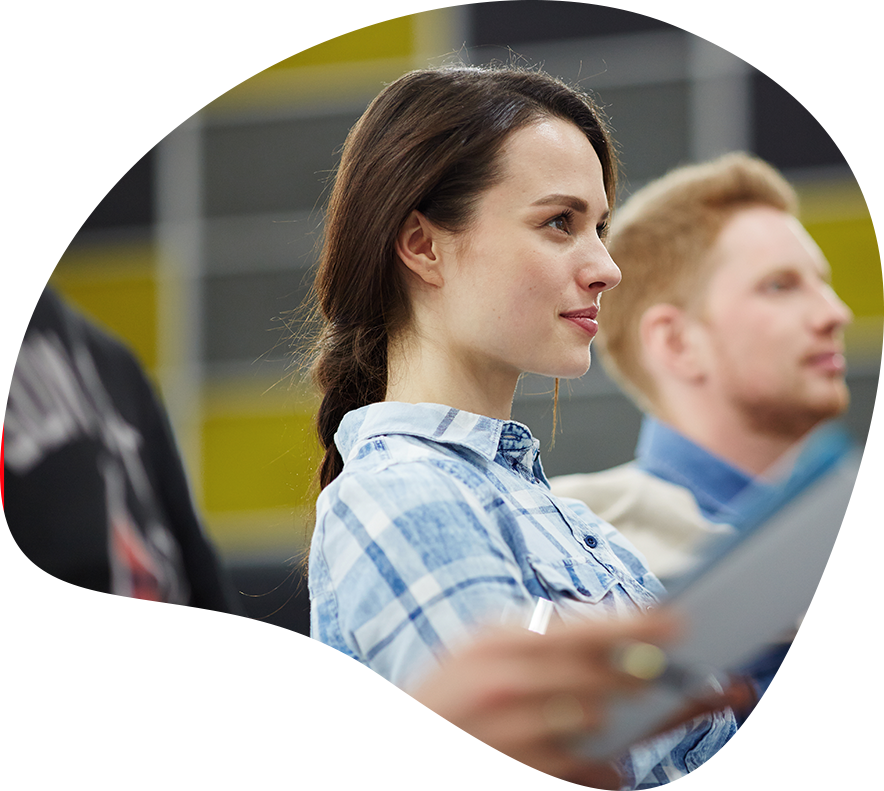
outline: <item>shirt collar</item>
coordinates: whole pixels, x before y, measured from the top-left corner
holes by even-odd
[[[515,421],[506,421],[474,414],[443,405],[426,403],[412,404],[397,402],[383,402],[369,405],[346,413],[335,436],[335,443],[343,459],[347,459],[358,443],[376,436],[396,434],[414,436],[440,443],[468,448],[491,462],[499,453],[530,468],[534,465],[539,449],[539,441],[534,438],[527,427]]]
[[[637,463],[640,468],[660,478],[685,487],[691,491],[704,515],[714,521],[730,521],[739,515],[732,505],[733,501],[753,484],[753,478],[693,442],[671,427],[650,416],[644,416],[636,450]]]

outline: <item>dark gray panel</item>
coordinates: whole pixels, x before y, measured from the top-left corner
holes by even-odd
[[[688,125],[689,96],[687,82],[680,81],[674,83],[607,89],[599,96],[611,122],[614,138],[620,148],[623,177],[621,197],[650,180],[687,161],[690,136]]]
[[[613,3],[602,0],[547,0],[539,4],[534,0],[474,0],[470,7],[471,45],[506,45],[541,41],[665,29],[685,26],[687,18],[687,2],[683,0],[623,0]]]
[[[551,449],[553,397],[518,400],[514,404],[513,419],[526,424],[541,443],[541,451],[545,472],[550,476],[579,472],[592,472],[609,468],[633,459],[641,417],[639,412],[628,399],[618,393],[602,394],[593,396],[577,395],[569,397],[563,393],[559,399],[555,444]]]
[[[498,64],[512,60],[527,65],[537,65],[545,72],[591,93],[597,91],[604,95],[611,88],[641,85],[654,85],[687,80],[692,76],[692,69],[689,34],[674,29],[646,32],[625,36],[582,38],[526,43],[513,50],[497,46],[471,47],[461,57],[470,64]]]
[[[852,372],[848,374],[847,380],[851,396],[851,404],[844,421],[847,427],[858,441],[864,445],[867,440],[878,387],[879,373],[875,367],[871,366],[872,370]]]
[[[204,359],[209,364],[242,363],[253,364],[254,373],[271,374],[276,370],[282,371],[283,365],[290,360],[287,325],[292,318],[291,311],[298,309],[307,294],[309,279],[304,272],[294,270],[287,272],[273,272],[217,276],[206,278],[204,297]]]
[[[214,217],[226,215],[301,210],[309,211],[321,205],[320,197],[329,182],[347,133],[359,114],[345,113],[313,117],[245,123],[226,126],[211,126],[205,130],[205,209],[207,216]]]

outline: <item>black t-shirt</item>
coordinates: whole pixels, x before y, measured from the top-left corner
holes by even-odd
[[[12,534],[24,554],[37,566],[60,579],[88,589],[230,612],[241,611],[196,515],[183,468],[166,415],[133,355],[122,345],[86,321],[47,288],[34,311],[15,367],[4,424],[5,461],[5,515]]]

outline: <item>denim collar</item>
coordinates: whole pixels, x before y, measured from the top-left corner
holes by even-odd
[[[469,449],[491,462],[500,454],[510,465],[522,467],[540,479],[545,479],[539,464],[539,442],[523,424],[474,414],[443,405],[429,403],[413,404],[397,402],[382,402],[365,406],[347,413],[344,417],[335,436],[335,444],[345,461],[356,445],[371,438],[386,435],[403,435],[416,437],[438,443]]]
[[[689,489],[694,496],[704,516],[715,522],[731,522],[740,515],[733,502],[753,484],[753,478],[688,439],[671,427],[650,416],[644,416],[636,450],[636,460],[639,468],[662,479]]]

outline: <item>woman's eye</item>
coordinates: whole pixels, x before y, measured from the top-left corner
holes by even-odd
[[[607,234],[608,230],[608,222],[603,222],[596,227],[596,231],[599,238],[600,239],[604,240]]]
[[[545,225],[546,227],[550,227],[570,235],[572,228],[572,212],[564,212],[549,220]]]

